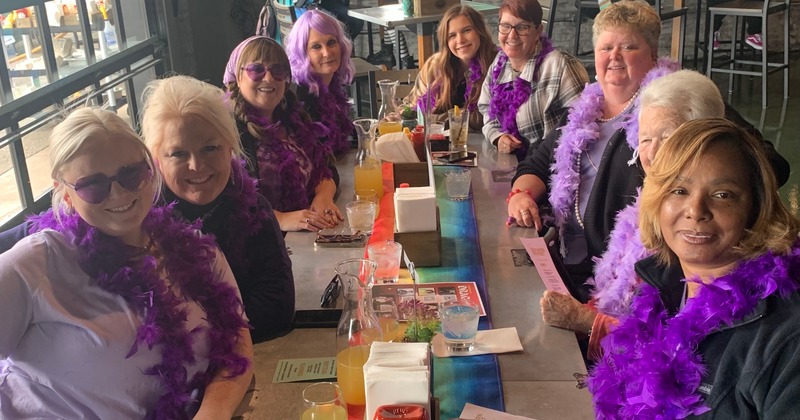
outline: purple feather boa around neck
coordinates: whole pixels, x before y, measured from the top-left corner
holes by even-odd
[[[549,201],[553,208],[553,215],[561,237],[562,256],[566,255],[564,240],[564,229],[574,209],[575,199],[580,186],[580,169],[578,165],[580,155],[599,139],[600,127],[598,121],[603,115],[604,94],[599,83],[592,83],[587,86],[581,95],[570,107],[567,122],[562,130],[558,145],[554,151],[554,160],[550,169],[552,174],[550,188]],[[638,145],[638,120],[639,100],[637,96],[630,111],[618,126],[626,131],[626,140],[631,149],[636,150]],[[645,87],[649,82],[679,69],[679,64],[667,58],[657,60],[656,66],[647,73],[640,85],[640,89]]]
[[[639,280],[634,269],[634,263],[652,254],[646,250],[641,241],[638,221],[639,211],[639,199],[637,194],[637,200],[619,212],[616,217],[613,231],[610,235],[607,250],[600,258],[595,258],[594,277],[589,282],[594,288],[593,296],[596,308],[602,313],[618,318],[628,314],[635,290]]]
[[[629,315],[602,343],[604,357],[591,372],[589,383],[598,419],[635,418],[654,418],[673,419],[702,414],[708,411],[698,390],[706,370],[702,357],[697,351],[699,345],[708,335],[745,317],[753,312],[760,301],[776,293],[784,299],[800,288],[793,276],[800,272],[800,249],[796,243],[787,257],[769,253],[742,263],[732,272],[702,286],[695,297],[687,300],[682,310],[675,317],[670,317],[661,300],[657,289],[649,284],[640,285]]]
[[[331,84],[333,86],[337,86],[332,89],[321,83],[317,104],[305,104],[308,106],[315,106],[319,111],[319,115],[321,122],[329,131],[328,135],[322,140],[329,145],[333,153],[339,154],[349,150],[350,146],[349,139],[354,130],[354,126],[350,118],[350,107],[348,103],[348,99],[340,86]]]
[[[333,154],[330,145],[318,140],[328,134],[328,129],[319,123],[308,123],[302,119],[298,106],[291,112],[288,122],[270,122],[269,118],[246,104],[247,118],[261,128],[263,133],[257,145],[257,160],[262,161],[269,158],[269,153],[274,153],[277,157],[277,168],[281,175],[282,182],[280,194],[280,199],[272,203],[275,209],[281,211],[291,211],[308,208],[317,186],[324,179],[332,178],[332,173],[328,165],[328,158]],[[306,177],[299,166],[299,159],[296,152],[286,145],[292,140],[303,151],[313,167],[310,178]],[[265,174],[259,174],[261,178],[265,178]],[[259,163],[260,168],[267,166]],[[285,135],[292,139],[284,139]]]
[[[516,154],[521,160],[527,153],[528,146],[519,133],[516,118],[518,110],[530,97],[532,93],[531,83],[538,78],[539,71],[544,60],[553,50],[552,42],[543,32],[539,38],[539,51],[534,58],[533,80],[529,81],[517,76],[513,82],[500,84],[496,82],[505,69],[509,58],[501,49],[498,53],[496,63],[489,82],[491,87],[491,96],[488,113],[489,118],[498,120],[502,132],[513,136],[523,141],[523,147],[517,150]]]
[[[484,76],[480,61],[478,57],[473,57],[470,61],[469,67],[465,74],[466,88],[464,98],[464,103],[470,112],[477,112],[477,100],[470,102],[470,97],[475,86],[480,86],[480,81]],[[437,99],[440,95],[440,89],[441,87],[439,83],[434,82],[424,94],[420,95],[417,102],[418,107],[425,113],[432,112],[433,105],[437,103]],[[442,112],[446,112],[446,110],[439,110]]]
[[[55,218],[51,210],[30,218],[31,231],[51,228],[64,234],[78,249],[80,267],[95,280],[98,287],[122,297],[141,320],[135,339],[126,358],[133,356],[141,345],[150,349],[160,346],[162,362],[143,371],[143,374],[160,378],[164,393],[147,413],[146,419],[188,419],[187,407],[198,403],[192,393],[196,390],[203,390],[217,372],[228,369],[234,377],[243,374],[248,368],[249,361],[235,352],[240,330],[249,327],[242,317],[243,308],[235,289],[217,279],[213,269],[216,246],[212,237],[198,235],[197,224],[189,225],[174,216],[172,206],[151,209],[142,226],[161,258],[157,258],[146,250],[124,244],[117,238],[106,235],[88,224],[76,213],[62,216],[60,224]],[[209,362],[206,370],[188,379],[185,366],[197,363],[192,345],[198,330],[186,331],[187,310],[183,306],[186,300],[193,300],[205,310],[208,323]],[[163,268],[172,285],[168,286],[160,274]]]

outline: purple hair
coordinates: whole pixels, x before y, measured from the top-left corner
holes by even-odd
[[[326,35],[333,35],[341,47],[340,67],[335,73],[331,82],[331,86],[350,84],[355,73],[355,67],[350,58],[352,51],[352,42],[344,32],[342,23],[333,17],[319,10],[309,10],[302,14],[297,20],[285,41],[285,49],[290,61],[293,78],[298,85],[306,85],[313,95],[319,96],[321,80],[315,76],[306,51],[308,43],[310,28]]]

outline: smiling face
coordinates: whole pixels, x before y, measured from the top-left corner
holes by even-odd
[[[266,60],[261,61],[249,61],[243,62],[242,68],[238,73],[237,82],[243,98],[252,106],[261,112],[264,116],[270,116],[283,98],[286,90],[290,81],[288,77],[284,80],[279,80],[280,77],[276,78],[272,71],[266,71],[261,78],[252,79],[251,75],[244,68],[251,64],[259,63],[264,65],[267,68],[275,64],[283,65],[283,63],[271,63]]]
[[[683,122],[676,112],[668,108],[662,107],[644,107],[639,114],[639,139],[638,152],[640,161],[646,174],[650,171],[652,164],[657,152],[663,143],[680,125]]]
[[[117,237],[126,243],[136,246],[143,246],[142,222],[151,208],[155,188],[151,176],[135,191],[125,189],[116,181],[112,182],[110,193],[106,199],[96,204],[89,203],[80,197],[74,189],[64,185],[64,201],[77,212],[84,221],[108,235]],[[72,185],[82,178],[94,175],[117,176],[123,167],[134,166],[145,159],[142,148],[133,143],[136,139],[93,137],[87,139],[61,171],[59,180]]]
[[[532,22],[526,21],[509,13],[502,13],[499,22],[500,25],[510,25],[515,27],[518,25],[528,25],[530,30],[524,35],[520,35],[516,29],[512,29],[508,34],[498,33],[498,39],[499,43],[504,53],[512,60],[527,60],[534,56],[542,26],[535,26]]]
[[[157,163],[166,186],[177,196],[191,203],[198,205],[208,204],[219,196],[227,185],[231,172],[231,160],[232,156],[230,142],[223,138],[211,124],[195,116],[189,116],[182,119],[175,119],[165,125],[161,147],[158,152]]]
[[[716,143],[705,152],[694,169],[683,169],[667,196],[662,202],[658,216],[662,234],[667,245],[678,258],[686,275],[712,276],[717,277],[730,271],[739,259],[732,249],[742,240],[753,209],[753,200],[749,176],[742,169],[746,164],[739,151],[733,150],[724,143]]]
[[[654,53],[644,37],[634,31],[622,28],[604,30],[596,39],[595,52],[595,63],[598,80],[605,93],[611,87],[620,88],[632,95],[638,89],[643,78],[655,65]]]
[[[329,83],[335,73],[339,69],[341,62],[341,48],[340,44],[334,35],[327,35],[319,32],[312,28],[310,28],[307,47],[307,54],[310,61],[313,73]]]
[[[451,53],[458,58],[464,63],[468,63],[475,55],[480,47],[480,37],[467,16],[460,15],[450,20],[447,30],[447,45]]]

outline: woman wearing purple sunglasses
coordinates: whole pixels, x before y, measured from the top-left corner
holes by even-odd
[[[259,180],[259,190],[273,206],[282,231],[317,230],[334,227],[344,220],[334,201],[337,185],[331,145],[320,140],[329,134],[329,130],[321,124],[313,123],[289,87],[291,80],[289,60],[282,47],[270,38],[257,36],[246,39],[234,49],[227,64],[223,80],[232,103],[243,146],[249,158],[248,171]]]
[[[252,377],[252,345],[237,286],[226,260],[210,236],[202,236],[195,228],[174,217],[170,208],[151,208],[161,184],[148,150],[126,122],[112,112],[88,108],[77,110],[54,128],[49,140],[53,183],[52,210],[30,220],[34,233],[0,256],[0,365],[0,418],[230,418],[243,396]]]

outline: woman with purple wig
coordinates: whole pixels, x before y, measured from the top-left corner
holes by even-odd
[[[351,83],[355,70],[350,57],[352,50],[352,43],[345,34],[341,23],[333,17],[319,10],[310,10],[303,14],[295,23],[290,34],[285,41],[286,50],[292,69],[292,75],[297,86],[297,96],[312,119],[320,122],[330,131],[324,141],[330,146],[334,153],[341,153],[349,148],[349,138],[354,129],[350,116],[350,106],[344,87]]]

